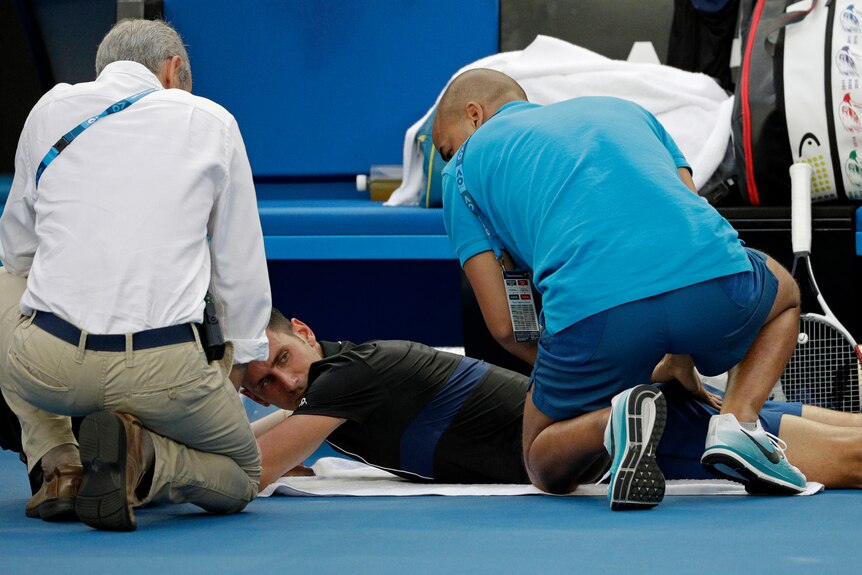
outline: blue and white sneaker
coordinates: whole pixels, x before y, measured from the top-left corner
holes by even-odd
[[[705,445],[706,449],[701,461],[704,468],[715,475],[743,484],[748,492],[754,494],[798,494],[806,489],[806,478],[799,470],[788,462],[784,453],[786,445],[781,439],[765,431],[758,420],[755,430],[744,429],[733,414],[712,415]]]
[[[656,448],[664,429],[666,418],[666,403],[661,391],[650,385],[640,385],[616,395],[612,400],[610,417],[605,430],[604,444],[611,457],[609,496],[611,510],[649,509],[661,502],[665,493],[665,479],[656,462]]]

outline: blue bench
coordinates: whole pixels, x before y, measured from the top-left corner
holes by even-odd
[[[265,184],[259,186],[259,210],[268,260],[454,260],[455,255],[443,226],[442,210],[417,207],[388,207],[361,196],[352,198],[343,193],[332,199],[319,199],[316,189],[309,197],[279,198]],[[12,180],[12,175],[0,174],[0,214],[2,213]]]
[[[387,207],[352,192],[345,183],[328,190],[328,199],[321,198],[320,183],[310,186],[259,184],[258,202],[275,304],[284,311],[307,319],[325,338],[362,340],[377,338],[415,339],[436,345],[461,345],[461,328],[459,284],[460,269],[443,225],[442,210],[417,207]],[[862,257],[862,210],[861,206],[855,210],[854,246],[850,252]],[[0,175],[0,213],[11,183],[11,176]],[[733,220],[733,213],[726,213],[745,233],[761,231],[762,223],[746,226],[745,222]]]
[[[285,200],[259,200],[259,208],[268,260],[455,260],[455,255],[444,228],[441,209],[429,209],[412,206],[389,207],[364,199],[289,199]]]
[[[460,268],[444,229],[441,210],[416,207],[386,207],[361,196],[344,184],[327,199],[319,199],[322,189],[332,186],[317,184],[310,186],[259,184],[258,188],[259,206],[274,302],[285,313],[309,322],[321,338],[360,341],[371,339],[412,339],[435,345],[462,346],[460,295]],[[0,214],[11,185],[11,176],[0,175]]]
[[[265,245],[268,260],[454,260],[455,255],[446,234],[442,218],[442,210],[410,206],[389,207],[362,197],[350,198],[341,193],[338,197],[327,199],[316,197],[280,198],[264,190],[258,202]],[[862,206],[856,210],[855,227],[855,254],[862,257]],[[0,173],[0,215],[12,183],[12,175]]]
[[[264,192],[258,203],[268,260],[454,260],[455,256],[443,225],[442,210],[408,206],[390,207],[362,198],[337,197],[332,199],[300,198],[277,199]],[[856,210],[855,237],[856,254],[862,257],[862,206]],[[12,175],[0,174],[0,215],[11,186]]]

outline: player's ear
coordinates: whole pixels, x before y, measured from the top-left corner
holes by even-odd
[[[291,326],[294,334],[304,340],[310,345],[314,345],[316,342],[316,337],[311,328],[298,319],[294,318],[291,321]]]
[[[243,387],[239,390],[241,394],[255,402],[264,407],[269,407],[270,403],[263,400],[259,398],[253,394]]]

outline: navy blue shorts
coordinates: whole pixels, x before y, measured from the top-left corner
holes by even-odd
[[[700,459],[704,451],[705,441],[710,418],[719,411],[696,400],[677,383],[657,384],[664,394],[667,402],[667,420],[664,432],[657,448],[657,463],[667,479],[714,479],[715,477],[704,469],[700,463]],[[760,421],[765,430],[775,435],[779,434],[781,420],[784,415],[801,416],[803,403],[767,401],[760,413]],[[708,390],[722,396],[723,392],[706,385]]]
[[[666,353],[691,355],[699,372],[705,375],[719,375],[739,363],[760,331],[772,307],[777,293],[778,281],[766,265],[766,255],[746,247],[753,270],[711,280],[648,298],[624,304],[586,318],[551,336],[544,330],[539,341],[537,358],[531,378],[534,405],[545,415],[555,420],[569,419],[610,405],[611,398],[619,392],[649,381],[656,365]]]

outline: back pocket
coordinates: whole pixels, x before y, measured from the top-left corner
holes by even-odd
[[[755,287],[755,273],[752,271],[735,274],[718,278],[718,283],[722,290],[729,299],[738,306],[742,308],[747,308],[754,302],[756,293]]]

